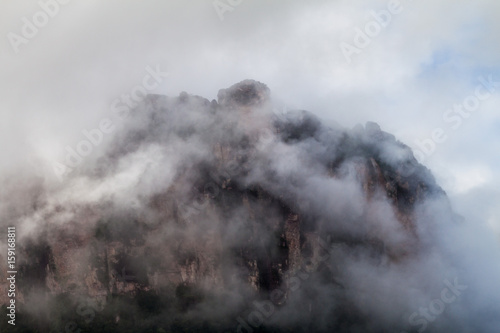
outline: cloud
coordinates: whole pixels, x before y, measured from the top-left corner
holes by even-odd
[[[51,161],[64,161],[66,146],[75,147],[84,137],[81,131],[96,128],[104,117],[113,117],[112,102],[142,82],[145,67],[158,65],[170,74],[153,93],[177,96],[183,91],[216,100],[219,88],[250,78],[264,82],[272,89],[274,102],[286,103],[289,109],[307,109],[328,125],[351,127],[372,119],[413,149],[415,140],[424,140],[437,127],[443,126],[442,113],[475,90],[478,76],[491,74],[499,80],[499,4],[492,0],[423,2],[400,0],[403,8],[369,45],[354,56],[351,64],[347,64],[339,46],[342,41],[352,42],[358,27],[363,28],[372,18],[370,12],[387,8],[388,1],[308,1],[267,2],[258,0],[242,2],[220,20],[211,1],[127,2],[72,1],[60,8],[60,12],[15,54],[7,38],[1,40],[0,85],[3,96],[0,102],[0,149],[7,157],[0,162],[0,175],[16,179],[6,186],[1,214],[9,220],[23,215],[30,232],[46,219],[47,213],[61,202],[89,203],[112,197],[117,188],[122,192],[114,199],[122,205],[142,205],[146,193],[159,192],[170,183],[177,169],[206,158],[202,140],[185,140],[176,136],[169,138],[170,150],[154,144],[141,145],[129,155],[104,167],[102,173],[88,174],[108,148],[116,147],[112,137],[108,137],[71,178],[70,185],[54,183]],[[450,197],[452,207],[467,218],[467,224],[448,239],[470,241],[479,246],[488,229],[499,233],[498,203],[498,109],[500,101],[496,93],[424,162],[433,172]],[[348,206],[352,215],[360,214],[361,207],[346,205],[353,199],[360,204],[358,190],[342,181],[331,180],[323,187],[324,179],[313,176],[322,170],[308,165],[304,169],[304,160],[335,152],[311,140],[292,148],[278,144],[271,146],[274,158],[255,160],[299,181],[294,188],[323,194],[315,209],[326,214]],[[4,37],[10,32],[21,33],[23,16],[30,19],[40,8],[37,2],[22,5],[4,2],[0,22],[0,32]],[[164,119],[170,131],[183,131],[187,123],[206,124],[207,118],[198,114],[188,119],[179,114],[176,119]],[[484,256],[494,249],[481,247],[477,252],[462,252],[474,272],[486,269],[488,261],[474,263],[475,256]],[[116,118],[119,134],[125,128],[139,136],[148,119],[138,119],[136,124]],[[383,202],[373,214],[382,234],[392,223],[376,216],[386,216]],[[390,270],[372,282],[373,289],[384,290],[394,271]],[[477,305],[492,285],[466,295],[467,303]],[[389,145],[384,151],[387,160],[397,160],[402,152]],[[268,191],[277,193],[292,185],[277,181],[269,183]],[[418,305],[427,306],[430,298],[417,302],[419,292],[402,291]],[[360,267],[352,267],[353,276],[370,271],[372,264],[363,262]],[[58,221],[62,223],[83,212],[67,209]],[[263,167],[248,176],[247,182],[267,176]],[[42,188],[57,192],[55,196],[36,198]],[[49,210],[27,218],[36,208],[44,204],[48,203]],[[432,297],[442,289],[440,280],[424,297]],[[334,201],[331,196],[344,188],[346,196]],[[418,271],[418,264],[411,272],[423,277],[428,270]],[[304,203],[308,194],[298,194],[294,199]],[[384,304],[399,305],[375,293]],[[349,231],[350,224],[332,226]],[[117,140],[134,141],[124,134]],[[391,241],[397,245],[402,240],[396,236]],[[302,179],[296,175],[302,172],[310,175]],[[444,240],[448,237],[445,231],[438,231]],[[437,253],[430,258],[440,264]],[[430,220],[422,223],[432,229]],[[10,176],[20,172],[24,178]]]

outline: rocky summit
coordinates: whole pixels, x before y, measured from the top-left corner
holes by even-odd
[[[24,199],[25,210],[13,214],[18,230],[18,321],[14,331],[64,332],[70,324],[74,332],[166,332],[384,332],[416,329],[406,318],[419,307],[412,300],[424,283],[418,278],[423,269],[422,257],[432,246],[429,228],[444,219],[456,222],[445,195],[428,170],[416,161],[410,148],[372,122],[348,130],[336,124],[326,125],[311,112],[296,109],[285,113],[275,112],[269,87],[259,81],[245,80],[219,92],[215,101],[183,92],[177,98],[150,94],[136,107],[122,116],[112,139],[57,186],[52,186],[44,179],[34,179]],[[5,260],[0,261],[2,288],[7,287]],[[7,306],[6,293],[0,293],[0,301]]]

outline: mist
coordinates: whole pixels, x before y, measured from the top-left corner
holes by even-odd
[[[146,329],[179,330],[188,327],[209,331],[277,331],[414,332],[497,332],[500,294],[496,285],[500,274],[497,200],[498,90],[497,3],[489,1],[429,4],[400,1],[400,9],[370,42],[347,60],[341,43],[355,44],[356,32],[374,19],[373,13],[389,10],[387,1],[326,1],[274,3],[235,1],[223,12],[212,1],[124,2],[58,2],[58,12],[25,43],[15,46],[4,37],[2,51],[1,149],[5,157],[0,161],[2,229],[15,224],[24,279],[19,278],[21,313],[48,330],[61,330],[76,313],[78,328],[89,328],[113,317],[115,330],[125,331],[129,314]],[[33,2],[23,5],[3,3],[0,30],[23,36],[23,16],[32,21],[41,4]],[[453,130],[443,114],[473,94],[483,78],[492,77],[492,85],[481,88],[492,93]],[[91,312],[73,310],[83,302],[94,304]],[[434,130],[441,128],[447,139],[434,141]],[[3,252],[7,249],[6,237],[0,241]],[[2,257],[2,277],[6,274]]]

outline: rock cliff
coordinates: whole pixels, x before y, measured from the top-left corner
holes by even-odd
[[[418,207],[428,200],[447,200],[428,170],[415,160],[410,149],[372,122],[348,130],[334,124],[327,127],[309,111],[295,110],[285,114],[273,111],[269,88],[260,82],[245,80],[219,92],[217,101],[182,93],[177,98],[150,94],[136,107],[123,117],[121,126],[104,154],[75,171],[55,193],[36,194],[37,208],[20,219],[20,227],[35,224],[19,243],[19,300],[27,304],[23,310],[32,323],[60,331],[71,317],[83,329],[117,331],[251,331],[325,331],[384,331],[388,322],[377,323],[377,315],[358,301],[364,292],[361,284],[352,285],[353,264],[361,263],[374,270],[360,270],[357,276],[375,274],[383,267],[402,267],[419,256],[424,246],[418,231]],[[272,313],[256,327],[249,316],[255,301],[265,302]],[[94,305],[95,316],[80,316],[77,305],[83,300]],[[3,257],[0,264],[2,275],[6,271]],[[67,313],[58,308],[59,304],[67,304]]]

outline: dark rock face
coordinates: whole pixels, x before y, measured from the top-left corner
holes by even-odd
[[[248,107],[253,106],[260,106],[270,101],[270,90],[265,84],[252,80],[245,80],[226,89],[219,90],[218,95],[218,104],[223,107],[242,106]]]
[[[59,294],[82,295],[100,304],[106,310],[96,319],[84,324],[89,327],[111,320],[112,331],[125,331],[124,325],[131,325],[121,301],[131,302],[157,331],[237,330],[237,317],[256,300],[272,300],[273,315],[263,327],[277,331],[348,331],[365,328],[371,332],[385,331],[386,326],[373,324],[376,319],[350,299],[349,281],[343,270],[351,261],[368,261],[376,267],[396,265],[417,255],[421,246],[416,231],[415,207],[428,198],[445,196],[427,169],[417,163],[409,149],[373,122],[353,130],[325,127],[318,118],[306,111],[293,111],[283,116],[272,113],[269,88],[259,82],[248,80],[219,91],[217,102],[184,93],[175,98],[150,94],[127,118],[125,130],[119,132],[105,155],[83,171],[95,188],[106,182],[112,187],[99,189],[106,193],[98,202],[58,207],[47,205],[39,210],[44,217],[43,236],[32,240],[44,250],[37,255],[25,244],[23,271],[25,285],[21,293],[26,300],[41,289],[47,299]],[[72,212],[70,219],[54,227],[54,216]],[[302,283],[300,293],[293,287],[297,281]],[[151,328],[136,324],[135,331]],[[281,294],[272,293],[279,288]]]

